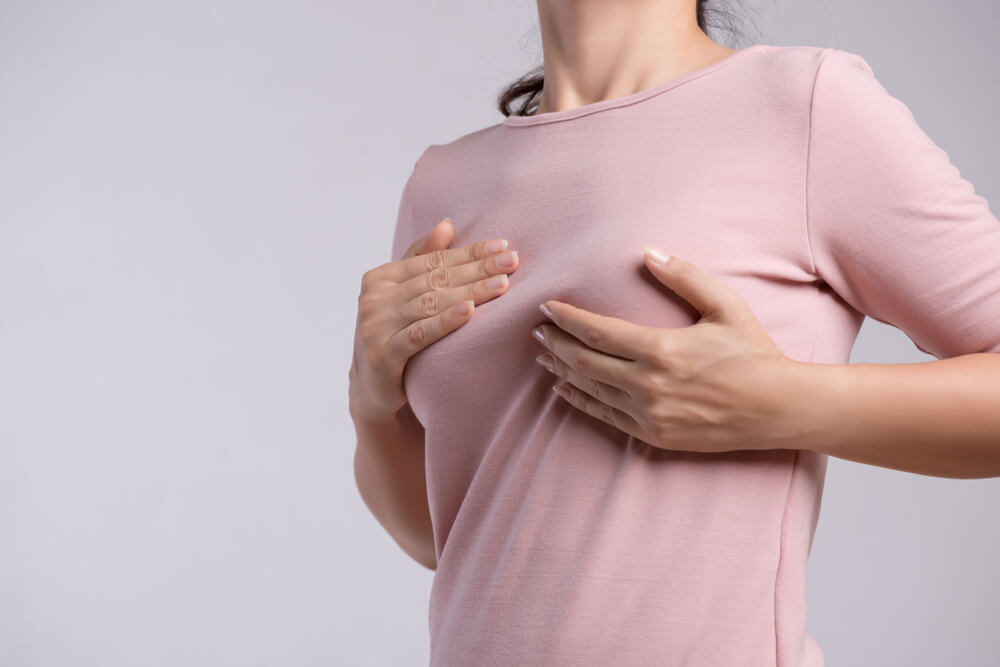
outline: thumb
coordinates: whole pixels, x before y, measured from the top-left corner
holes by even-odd
[[[423,254],[426,254],[435,250],[446,248],[451,242],[454,233],[451,224],[451,218],[445,218],[423,236],[416,239],[412,242],[403,257],[406,258]]]
[[[448,247],[453,237],[454,233],[450,218],[447,217],[442,220],[423,237],[422,242],[418,247],[416,254],[424,254],[436,250]]]
[[[657,279],[690,304],[704,317],[712,317],[718,319],[725,319],[734,314],[740,303],[734,291],[709,275],[692,263],[663,253],[648,244],[644,244],[646,264]]]

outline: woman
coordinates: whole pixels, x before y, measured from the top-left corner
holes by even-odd
[[[828,455],[923,474],[959,478],[1000,476],[1000,304],[1000,222],[900,102],[885,91],[862,56],[834,48],[758,44],[730,51],[706,37],[702,2],[580,3],[539,1],[545,85],[517,83],[500,101],[505,120],[422,152],[403,190],[389,262],[367,272],[361,287],[350,409],[359,433],[355,476],[369,508],[409,554],[435,571],[430,603],[431,665],[743,665],[820,666],[824,656],[806,627],[806,564],[818,517]],[[936,361],[921,364],[847,365],[850,349],[865,315],[897,326]],[[642,252],[646,243],[674,257],[665,263]],[[514,114],[508,103],[526,92],[529,100]]]

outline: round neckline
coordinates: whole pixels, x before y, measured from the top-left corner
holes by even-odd
[[[637,103],[666,92],[675,87],[692,80],[707,75],[752,53],[764,51],[771,47],[766,44],[758,43],[740,49],[725,57],[700,69],[683,74],[659,85],[623,96],[601,100],[569,109],[560,110],[525,116],[513,115],[504,118],[501,124],[509,126],[526,126],[568,120],[593,113]]]

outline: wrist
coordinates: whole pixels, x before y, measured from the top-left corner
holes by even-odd
[[[843,428],[843,407],[847,390],[847,365],[793,360],[789,359],[781,391],[780,403],[784,406],[783,417],[786,421],[789,448],[810,450],[820,452],[826,451],[830,444],[838,438],[839,430]]]
[[[398,412],[389,413],[384,411],[368,411],[362,410],[354,406],[350,406],[349,411],[353,422],[354,422],[356,429],[377,430],[396,423],[398,416]]]

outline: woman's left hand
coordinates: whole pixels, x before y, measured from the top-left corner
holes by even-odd
[[[780,351],[741,297],[691,263],[675,257],[660,265],[647,253],[646,264],[658,280],[695,307],[702,317],[692,326],[680,328],[655,328],[638,325],[621,319],[599,315],[562,302],[547,300],[552,324],[541,324],[547,355],[554,362],[550,371],[564,380],[559,393],[575,407],[657,448],[703,452],[721,452],[750,449],[795,448],[797,411],[791,405],[801,383],[802,364],[787,357]]]

